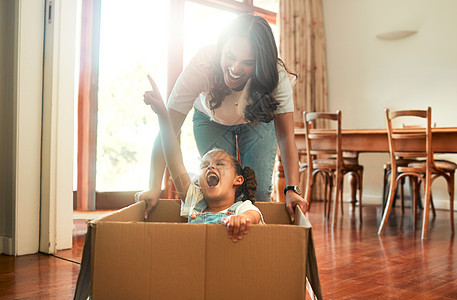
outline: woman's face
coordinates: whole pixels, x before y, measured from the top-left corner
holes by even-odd
[[[231,37],[225,44],[222,51],[221,60],[221,67],[223,72],[225,84],[232,90],[239,90],[243,89],[247,81],[250,79],[254,72],[255,68],[256,59],[251,45],[247,38],[243,37]]]

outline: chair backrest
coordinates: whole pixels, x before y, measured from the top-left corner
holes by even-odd
[[[308,162],[309,163],[313,162],[313,157],[323,155],[329,155],[336,156],[338,166],[342,166],[341,135],[341,112],[337,111],[336,113],[318,112],[303,112],[306,137]],[[319,128],[319,124],[325,123],[317,120],[324,120],[331,123],[335,123],[335,129]],[[317,145],[316,140],[319,140]]]
[[[385,110],[386,116],[390,154],[392,166],[395,167],[396,158],[400,157],[408,159],[425,158],[430,166],[434,164],[433,160],[431,122],[431,109],[429,106],[426,110],[409,110],[391,111],[388,109]],[[407,118],[407,120],[415,122],[415,125],[411,126],[406,126],[402,123],[400,123],[398,118],[402,118],[402,121]],[[422,121],[425,125],[418,126],[416,120]]]

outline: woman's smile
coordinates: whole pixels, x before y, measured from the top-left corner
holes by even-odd
[[[241,90],[253,74],[255,69],[255,56],[251,45],[247,38],[243,37],[233,37],[227,41],[223,49],[221,57],[221,68],[223,72],[225,84],[231,89],[236,90]]]

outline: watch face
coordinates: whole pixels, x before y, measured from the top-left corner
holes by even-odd
[[[285,188],[284,191],[284,193],[285,195],[288,190],[292,190],[296,193],[300,195],[301,195],[301,189],[297,186],[289,186]]]
[[[300,195],[301,195],[301,189],[297,186],[295,186],[295,192]]]

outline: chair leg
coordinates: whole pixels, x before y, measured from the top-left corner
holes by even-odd
[[[412,216],[413,218],[413,227],[415,231],[417,224],[417,202],[419,191],[419,183],[417,178],[412,176],[409,176],[409,178],[412,184],[411,195]]]
[[[309,164],[308,169],[308,170],[306,178],[306,183],[305,200],[308,204],[308,211],[310,211],[311,207],[312,198],[313,182],[314,180],[312,172],[312,168]]]
[[[387,201],[387,194],[389,189],[388,182],[388,177],[390,173],[390,169],[384,168],[383,186],[382,197],[382,211],[384,211]]]
[[[324,192],[324,217],[327,218],[328,218],[328,214],[329,212],[327,210],[327,201],[329,200],[328,197],[328,190],[329,186],[328,177],[327,178],[326,174],[323,173],[321,174],[325,185]]]
[[[454,172],[450,172],[449,180],[448,183],[448,187],[450,198],[450,217],[451,227],[451,231],[454,235],[454,185]]]
[[[430,194],[430,200],[432,211],[433,216],[434,218],[436,217],[436,213],[434,205],[433,198],[432,194]]]
[[[422,233],[421,237],[422,239],[426,238],[428,229],[428,225],[430,208],[430,204],[431,186],[431,171],[430,171],[425,174],[425,200],[423,205],[424,209],[422,227]]]
[[[343,202],[343,196],[344,180],[344,175],[341,176],[340,195],[340,199],[341,213],[342,217],[344,215]],[[351,192],[352,194],[352,189]],[[353,198],[352,200],[354,200]]]
[[[329,183],[328,200],[328,206],[327,210],[328,212],[327,219],[330,219],[331,212],[332,206],[333,192],[334,180],[334,176],[330,173],[326,173],[326,175],[328,179]]]
[[[404,189],[405,177],[402,177],[400,180],[399,185],[400,183],[400,194],[401,206],[402,216],[404,213]]]
[[[360,223],[362,223],[362,215],[363,217],[362,210],[362,203],[363,185],[363,171],[362,169],[359,173],[358,179],[359,195],[359,200],[358,198],[359,204],[359,215]]]
[[[320,173],[324,182],[325,185],[324,190],[324,200],[323,198],[324,204],[324,218],[330,219],[329,218],[329,216],[330,212],[328,208],[329,203],[330,199],[329,196],[330,182],[327,174],[325,171],[321,171]]]
[[[341,179],[342,175],[340,170],[337,169],[335,173],[336,173],[336,177],[335,179],[336,185],[335,198],[335,202],[333,208],[333,214],[332,227],[336,227],[337,221],[338,216],[337,216],[339,204],[340,199],[339,199],[342,180]]]
[[[397,184],[396,179],[396,172],[393,170],[391,173],[390,188],[386,208],[384,211],[380,226],[378,230],[378,235],[382,235],[384,231],[392,208],[393,200],[395,196],[395,192]]]

